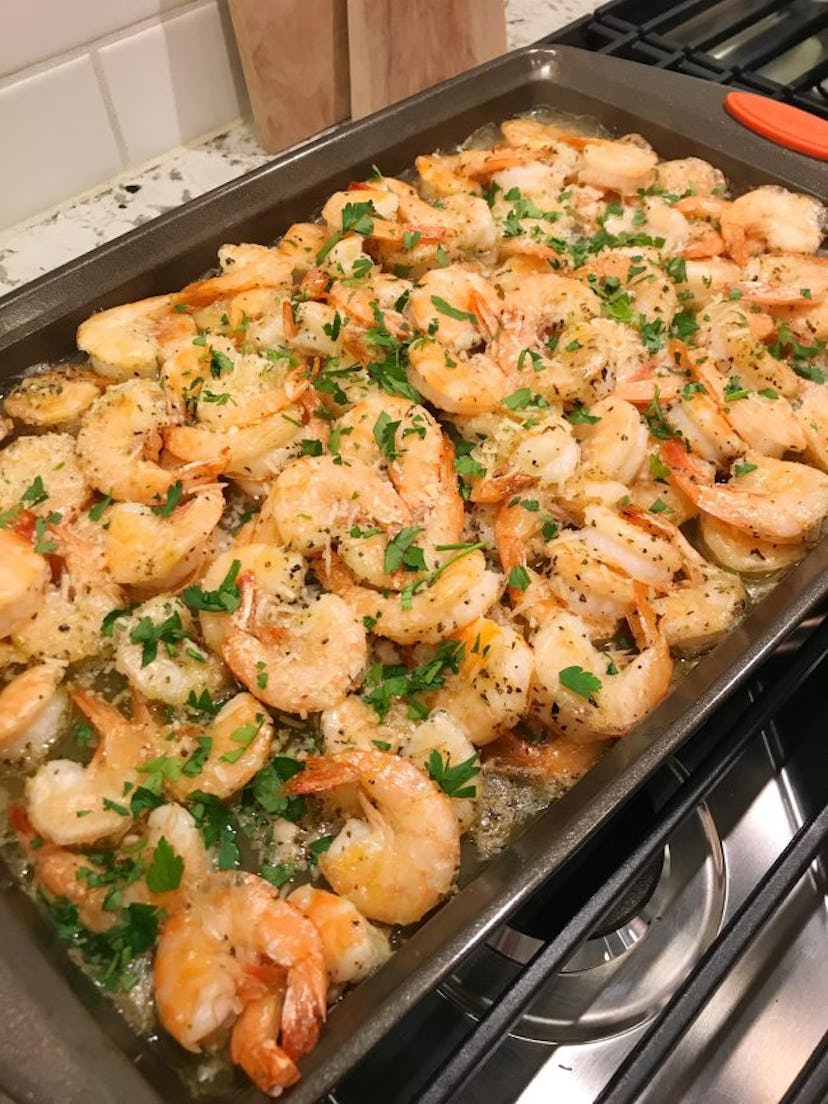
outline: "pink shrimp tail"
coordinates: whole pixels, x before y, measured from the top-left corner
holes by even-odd
[[[291,794],[306,794],[323,792],[344,784],[356,781],[359,776],[358,768],[339,758],[324,756],[310,756],[305,761],[305,769],[283,785],[283,792]]]

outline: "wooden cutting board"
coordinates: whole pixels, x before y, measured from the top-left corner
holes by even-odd
[[[351,116],[358,118],[505,52],[507,47],[504,0],[347,0],[351,98]]]
[[[346,0],[230,0],[230,11],[260,144],[270,152],[277,152],[347,117],[349,113],[348,57]]]

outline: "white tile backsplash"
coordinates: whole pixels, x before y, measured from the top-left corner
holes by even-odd
[[[30,0],[26,3],[15,5],[13,11],[9,0],[9,12],[3,16],[3,32],[0,36],[0,77],[89,43],[150,17],[181,6],[186,0]]]
[[[0,225],[10,225],[71,195],[84,191],[110,176],[121,168],[122,163],[115,137],[90,57],[83,56],[40,72],[0,88],[0,147],[5,153],[3,171],[0,175]]]
[[[174,147],[208,135],[233,122],[241,114],[242,79],[225,0],[30,0],[11,9],[11,0],[0,0],[0,12],[8,5],[0,38],[0,148],[8,152],[0,184],[0,230],[107,180],[113,174],[149,161]]]
[[[98,52],[102,72],[130,164],[145,161],[172,147],[191,140],[232,121],[238,116],[240,109],[221,20],[215,3],[209,3],[102,46]]]

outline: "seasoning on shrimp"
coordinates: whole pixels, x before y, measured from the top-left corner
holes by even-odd
[[[374,175],[328,197],[317,223],[294,223],[276,245],[223,245],[217,275],[91,316],[77,331],[86,363],[42,368],[5,397],[0,435],[0,763],[9,782],[8,818],[28,875],[100,985],[117,992],[136,986],[167,1032],[199,1061],[204,1081],[220,1052],[274,1097],[296,1082],[334,999],[386,962],[398,927],[418,923],[454,891],[466,834],[485,858],[527,819],[570,787],[670,693],[679,659],[707,651],[739,622],[751,600],[740,576],[774,578],[806,554],[828,517],[828,263],[818,254],[827,214],[819,200],[767,185],[730,199],[722,172],[697,157],[664,162],[642,137],[575,134],[538,116],[505,121],[494,145],[418,157],[415,182]]]

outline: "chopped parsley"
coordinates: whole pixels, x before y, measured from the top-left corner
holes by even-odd
[[[183,590],[182,599],[185,605],[192,609],[211,612],[226,613],[233,612],[239,607],[241,600],[241,593],[236,581],[241,568],[241,560],[234,559],[225,577],[216,590],[206,591],[196,586],[189,586]]]
[[[560,684],[580,696],[592,701],[594,700],[594,694],[600,690],[602,686],[601,680],[591,673],[578,666],[571,666],[560,670],[559,675]]]
[[[437,749],[432,749],[426,764],[429,776],[449,797],[460,799],[476,798],[478,789],[475,784],[468,785],[480,772],[480,761],[477,753],[454,766],[451,765],[450,754],[443,757]]]

